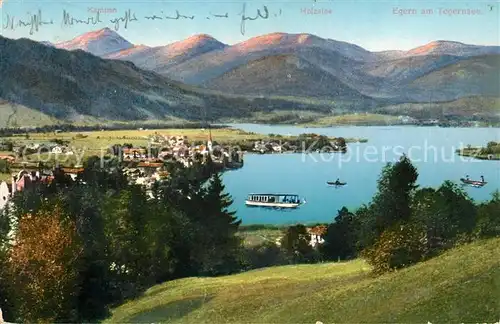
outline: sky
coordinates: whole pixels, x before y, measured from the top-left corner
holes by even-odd
[[[447,40],[480,45],[499,45],[500,15],[500,3],[493,1],[488,2],[476,1],[461,2],[451,1],[364,1],[332,0],[244,1],[182,0],[174,1],[148,0],[138,1],[122,0],[116,1],[104,0],[91,2],[78,0],[0,0],[1,35],[13,39],[25,37],[40,41],[59,42],[69,40],[88,31],[109,27],[132,43],[153,46],[165,45],[199,33],[208,34],[227,44],[234,44],[256,36],[276,32],[313,34],[320,37],[353,43],[371,51],[394,50],[408,50],[436,40]],[[39,25],[38,30],[21,24],[39,20],[53,23]],[[94,16],[95,24],[74,23],[70,26],[68,17],[85,21]],[[176,17],[176,9],[182,16],[194,16],[194,18],[165,19],[166,16]],[[130,18],[137,18],[125,26],[126,12],[130,12]],[[245,19],[245,29],[241,28],[242,18],[256,18],[255,20]],[[99,22],[95,19],[98,9],[102,11],[99,15]],[[163,19],[145,19],[153,16],[162,17]],[[310,15],[311,8],[320,13]],[[64,10],[67,14],[66,24],[63,18]],[[121,21],[117,27],[115,20],[121,17]],[[263,17],[256,16],[258,8]],[[245,14],[241,13],[245,5]]]

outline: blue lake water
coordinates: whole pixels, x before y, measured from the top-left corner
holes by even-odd
[[[368,138],[368,143],[348,144],[348,153],[274,154],[265,155],[253,154],[246,154],[244,168],[225,173],[223,177],[227,192],[231,194],[234,201],[232,207],[244,225],[253,224],[283,224],[329,222],[336,216],[338,210],[345,206],[353,210],[370,201],[376,190],[376,182],[384,165],[388,162],[396,162],[404,152],[411,158],[419,173],[418,184],[422,187],[437,187],[445,180],[451,180],[458,183],[460,178],[469,175],[471,179],[479,179],[482,174],[488,183],[482,188],[464,187],[475,201],[487,200],[495,190],[500,190],[500,161],[487,161],[461,157],[456,154],[455,150],[468,145],[483,146],[490,141],[500,141],[500,128],[451,128],[400,126],[382,127],[355,127],[303,128],[291,126],[279,126],[248,124],[237,124],[231,126],[248,131],[265,134],[297,135],[303,133],[313,133],[334,136]],[[283,211],[246,207],[245,202],[248,193],[295,193],[306,198],[307,203],[295,210]],[[338,178],[348,183],[343,188],[328,187],[325,181],[334,181]]]

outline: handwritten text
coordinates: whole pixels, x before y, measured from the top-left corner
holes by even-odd
[[[86,11],[92,13],[92,16],[82,17],[78,17],[74,16],[68,11],[64,9],[62,13],[61,27],[70,27],[76,25],[96,25],[107,22],[111,23],[117,32],[121,27],[127,29],[132,22],[138,22],[139,19],[131,9],[128,9],[122,14],[104,21],[101,14],[106,13],[116,13],[116,8],[95,8],[91,7]],[[42,11],[39,9],[37,14],[29,15],[28,19],[19,19],[14,16],[7,15],[2,29],[13,29],[30,27],[30,35],[39,31],[41,25],[54,24],[53,20],[47,21],[42,20]],[[163,20],[192,20],[199,18],[208,20],[213,19],[226,19],[230,18],[229,12],[221,12],[213,13],[211,12],[207,15],[199,17],[191,14],[182,13],[178,10],[175,10],[174,14],[165,14],[162,10],[158,13],[144,16],[143,18],[150,21]],[[249,21],[266,20],[273,16],[277,17],[282,14],[282,10],[272,14],[267,6],[257,9],[255,15],[248,15],[246,3],[243,3],[242,10],[235,15],[240,18],[240,31],[243,36],[246,30],[246,23]]]

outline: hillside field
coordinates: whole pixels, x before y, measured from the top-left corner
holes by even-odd
[[[372,276],[368,265],[362,260],[340,263],[331,263],[274,267],[229,276],[213,278],[188,278],[169,282],[152,287],[139,298],[114,309],[106,323],[150,323],[154,322],[183,323],[315,323],[319,321],[326,323],[428,323],[496,323],[500,318],[500,239],[492,239],[461,246],[433,259],[406,269],[379,277]]]

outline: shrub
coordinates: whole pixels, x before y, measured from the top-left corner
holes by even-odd
[[[246,270],[261,268],[265,267],[282,265],[289,264],[290,260],[282,249],[273,242],[268,241],[259,245],[252,247],[247,248],[243,250],[243,264],[242,268]]]
[[[0,145],[0,150],[11,151],[13,151],[13,147],[14,145],[12,141],[3,141]]]
[[[76,307],[78,292],[78,268],[77,264],[80,259],[82,248],[76,230],[76,224],[67,217],[57,205],[50,210],[41,211],[33,215],[28,214],[21,217],[19,221],[17,234],[15,239],[16,243],[10,250],[6,270],[9,281],[9,298],[13,299],[15,312],[17,319],[23,322],[53,322],[57,321],[70,322],[75,320],[77,315]]]
[[[500,214],[500,191],[495,191],[492,198],[489,202],[481,203],[478,208],[477,222],[476,227],[474,231],[474,235],[478,238],[488,238],[493,237],[500,236],[500,217],[498,217]]]
[[[62,139],[54,138],[55,139],[51,139],[50,141],[59,145],[65,145],[69,144],[69,142]]]
[[[337,260],[341,259],[343,260],[352,258],[356,256],[356,242],[357,238],[356,233],[357,226],[356,222],[355,215],[349,211],[346,207],[343,207],[335,218],[334,222],[329,225],[324,236],[325,244],[320,245],[319,249],[325,258],[331,260]]]
[[[303,224],[299,224],[294,226],[290,226],[285,232],[281,240],[281,247],[285,250],[287,254],[293,261],[298,263],[307,262],[317,259],[317,255],[311,245],[309,244],[310,240],[310,235],[307,231],[307,229]]]
[[[0,159],[0,173],[9,173],[10,171],[10,166],[8,161],[6,160]]]
[[[407,224],[403,225],[396,225],[384,231],[373,246],[362,251],[362,255],[373,268],[374,274],[380,274],[409,266],[423,260],[425,253],[425,248],[426,244],[425,239],[425,233],[418,227],[412,224]]]

